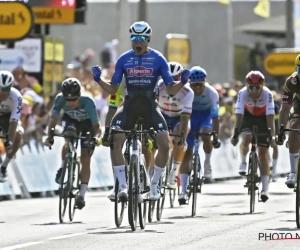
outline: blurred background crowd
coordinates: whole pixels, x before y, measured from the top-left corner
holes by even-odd
[[[51,110],[55,96],[60,92],[59,84],[56,93],[51,94],[49,98],[44,98],[43,88],[36,78],[27,73],[26,68],[18,67],[12,70],[15,80],[14,86],[22,93],[23,97],[22,124],[25,130],[23,141],[23,145],[30,147],[29,141],[34,140],[35,145],[42,143],[42,139],[51,114]],[[109,95],[94,82],[91,70],[97,56],[94,50],[89,48],[85,50],[82,54],[76,55],[72,61],[66,65],[63,78],[74,77],[80,80],[82,84],[82,92],[91,95],[94,99],[102,127],[103,126],[108,108],[108,99]],[[223,143],[233,134],[233,128],[235,116],[234,113],[237,94],[244,85],[244,79],[233,80],[229,82],[222,82],[220,83],[210,82],[208,78],[208,82],[216,89],[219,94],[220,100],[220,109],[219,113],[221,122],[220,134],[220,138]],[[275,101],[280,105],[281,97],[281,88],[278,87],[283,85],[285,79],[275,78],[267,75],[263,68],[263,61],[267,51],[263,49],[261,43],[257,42],[253,48],[249,52],[250,70],[259,70],[265,73],[267,80],[266,84],[273,92]],[[116,62],[119,56],[118,47],[119,42],[116,38],[111,41],[105,43],[97,58],[101,63],[103,70],[103,77],[110,80],[114,72]],[[275,45],[266,44],[266,47]],[[199,65],[201,66],[205,68],[205,65]]]

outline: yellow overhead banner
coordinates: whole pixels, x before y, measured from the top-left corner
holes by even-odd
[[[269,18],[270,16],[270,0],[259,0],[258,4],[257,5],[254,9],[254,13],[259,16],[266,18]]]

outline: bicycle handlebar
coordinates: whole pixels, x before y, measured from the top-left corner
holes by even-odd
[[[56,131],[52,127],[50,133],[48,137],[49,138],[49,142],[53,141],[53,137],[62,137],[66,139],[77,140],[81,139],[85,140],[84,139],[88,140],[88,147],[92,138],[91,137],[90,132],[88,132],[87,131],[86,136],[74,136],[62,134],[57,133],[53,132]],[[51,150],[51,146],[49,146],[50,151]]]
[[[158,149],[157,140],[156,141],[157,132],[153,129],[155,128],[151,128],[147,130],[138,130],[134,129],[130,130],[116,130],[115,128],[111,128],[110,136],[109,141],[110,148],[113,149],[113,143],[114,135],[117,134],[126,134],[124,135],[128,138],[130,136],[138,134],[148,134],[151,138],[153,141],[153,145],[155,149]]]
[[[178,145],[184,145],[185,141],[184,138],[185,140],[184,136],[184,132],[182,131],[180,135],[176,134],[169,134],[169,136],[178,137],[180,137],[180,142],[179,140]]]
[[[281,132],[282,133],[291,131],[292,132],[296,132],[300,134],[300,129],[285,129],[283,124],[282,123],[280,127],[279,134]]]

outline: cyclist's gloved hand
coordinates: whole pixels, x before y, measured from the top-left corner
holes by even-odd
[[[230,141],[233,146],[236,146],[239,140],[239,136],[237,135],[233,135],[235,136],[232,136]]]
[[[45,142],[44,144],[49,147],[51,147],[54,143],[54,139],[52,138],[50,138],[48,137]]]
[[[93,77],[94,81],[99,82],[100,80],[100,79],[102,72],[102,68],[100,66],[96,65],[97,66],[92,67]]]
[[[276,137],[276,144],[279,145],[283,145],[284,141],[285,141],[286,137],[284,132],[279,132],[277,136]]]
[[[93,139],[96,146],[100,146],[102,143],[102,139],[97,137],[94,137]]]
[[[213,140],[212,142],[212,146],[215,148],[220,148],[220,144],[221,145],[219,140]]]
[[[187,69],[185,69],[181,74],[181,82],[182,84],[186,84],[188,81],[188,79],[190,75],[190,71]]]
[[[275,138],[276,137],[272,137],[269,143],[271,147],[274,147],[276,145]]]

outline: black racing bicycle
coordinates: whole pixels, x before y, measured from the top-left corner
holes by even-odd
[[[251,148],[251,150],[249,156],[248,168],[247,181],[244,187],[248,189],[248,195],[250,195],[250,213],[253,213],[255,209],[255,197],[256,193],[254,192],[258,191],[258,202],[259,200],[259,189],[257,185],[261,182],[260,176],[258,175],[259,163],[258,156],[256,151],[257,147],[257,137],[262,136],[268,136],[269,140],[271,139],[271,131],[269,127],[268,132],[269,133],[258,133],[258,127],[254,125],[251,132],[242,132],[243,134],[247,134],[252,135]],[[237,139],[239,134],[238,132],[238,128],[235,128],[233,139]]]
[[[146,164],[144,156],[142,152],[142,144],[144,136],[148,135],[152,138],[154,146],[157,150],[156,131],[152,128],[147,130],[143,130],[143,119],[139,118],[136,123],[135,129],[129,130],[117,130],[114,128],[111,129],[110,134],[110,147],[113,148],[113,139],[115,134],[121,133],[125,134],[128,142],[128,146],[127,151],[129,163],[128,178],[128,200],[121,199],[121,202],[128,202],[128,218],[132,231],[135,231],[137,226],[137,217],[139,213],[139,222],[141,229],[145,228],[146,221],[147,207],[147,202],[150,200],[144,197],[149,194],[150,190],[150,179],[146,168]]]
[[[175,189],[172,189],[167,187],[169,174],[172,168],[173,159],[172,154],[172,150],[170,150],[169,159],[164,172],[163,173],[160,179],[159,184],[161,192],[161,196],[159,200],[155,201],[150,201],[149,203],[148,216],[148,221],[151,222],[153,221],[153,216],[155,208],[156,206],[156,217],[157,221],[160,221],[161,219],[164,207],[166,195],[166,190],[170,191],[169,192],[170,198],[170,203],[172,200],[174,205],[174,203],[173,198],[175,199]],[[182,131],[180,135],[174,134],[169,134],[170,136],[179,137],[180,137],[180,140],[179,145],[183,145],[184,143],[184,134]],[[172,207],[172,202],[171,204]]]
[[[65,157],[64,165],[63,165],[60,178],[59,191],[59,219],[60,223],[63,223],[66,210],[69,204],[69,220],[72,222],[77,208],[75,202],[80,189],[80,172],[81,168],[80,161],[77,154],[78,140],[87,140],[88,146],[89,151],[91,146],[92,140],[91,136],[89,132],[87,132],[86,136],[73,136],[62,134],[55,133],[54,128],[52,128],[49,137],[49,142],[54,141],[53,137],[62,137],[69,140],[69,144],[68,151]]]
[[[298,161],[298,163],[296,171],[297,180],[295,185],[294,186],[294,191],[296,194],[296,222],[297,228],[300,228],[300,170],[299,172],[300,166],[300,161]],[[283,127],[285,126],[281,124],[279,132],[279,134],[284,134],[284,132],[294,132],[298,133],[299,136],[300,134],[300,129],[286,129]]]
[[[192,134],[194,137],[194,148],[191,167],[189,173],[189,180],[187,189],[188,195],[188,204],[191,197],[192,197],[192,212],[191,214],[193,218],[196,214],[197,202],[197,193],[201,193],[202,189],[202,185],[204,181],[204,177],[202,176],[201,175],[201,165],[199,151],[199,137],[202,136],[211,136],[213,137],[212,142],[215,146],[215,148],[216,148],[220,147],[220,143],[218,140],[217,134],[213,131],[214,132],[207,133],[203,133],[197,132]],[[179,205],[184,205],[185,203],[181,204]]]

